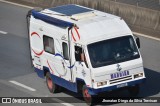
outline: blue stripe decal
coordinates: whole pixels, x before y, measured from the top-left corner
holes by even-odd
[[[54,18],[41,13],[34,10],[32,10],[32,16],[33,14],[34,18],[39,19],[48,23],[51,24],[55,25],[59,27],[69,27],[70,28],[74,26],[74,24],[69,22],[64,21],[59,19]]]
[[[76,92],[77,92],[77,84],[66,80],[55,75],[51,74],[52,79],[56,84],[65,88],[71,91]]]
[[[55,57],[58,56],[62,58],[63,60],[64,58],[61,54],[57,53],[56,52]]]
[[[77,84],[66,80],[57,76],[51,74],[52,80],[54,80],[55,83],[74,92],[77,92]],[[118,89],[116,84],[115,86],[114,84],[114,86],[107,87],[96,89],[88,87],[89,92],[91,95],[95,95],[101,92],[104,92],[113,90]],[[127,82],[127,86],[132,86],[138,84],[144,83],[146,79],[147,78],[143,78],[143,79],[132,81],[131,82]],[[36,73],[37,73],[39,77],[44,78],[44,71],[36,68],[34,66]],[[78,79],[78,78],[75,80],[79,80],[83,81],[82,79]],[[44,68],[50,70],[46,67],[44,67]]]
[[[40,78],[44,78],[44,71],[34,67],[34,70]]]
[[[67,68],[72,69],[73,68],[75,64],[74,64],[71,66]]]
[[[77,84],[73,82],[68,81],[55,75],[51,74],[52,79],[54,82],[54,83],[67,89],[74,92],[77,92]],[[44,73],[44,71],[36,68],[37,67],[34,67],[35,71],[40,78],[45,78]],[[46,67],[43,68],[48,70],[50,70]]]
[[[113,90],[118,89],[117,86],[118,85],[113,85],[115,86],[106,87],[97,89],[89,88],[88,89],[90,94],[95,95],[101,92],[105,92]],[[129,82],[127,82],[127,86],[132,86],[138,84],[144,83],[146,79],[147,78],[144,78],[142,79]]]
[[[63,59],[65,64],[67,64],[64,59],[64,58],[61,54],[57,53],[56,52],[55,57],[58,56],[62,58]],[[71,69],[76,65],[74,64],[70,66],[66,66],[70,69]]]

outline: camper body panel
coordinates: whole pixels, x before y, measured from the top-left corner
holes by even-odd
[[[62,86],[72,91],[77,92],[80,86],[77,84],[82,83],[87,86],[92,96],[101,92],[108,91],[122,87],[127,87],[136,85],[142,83],[145,77],[142,58],[138,49],[135,53],[136,56],[138,52],[139,57],[131,59],[125,61],[115,62],[111,64],[106,65],[97,67],[93,66],[91,59],[92,59],[90,55],[89,46],[95,43],[104,42],[104,41],[108,42],[113,39],[120,39],[124,37],[129,39],[128,42],[132,44],[133,43],[134,48],[137,48],[136,42],[133,36],[131,31],[125,22],[119,17],[102,12],[93,9],[93,13],[95,14],[89,13],[90,15],[83,14],[71,16],[66,16],[62,14],[55,15],[56,12],[52,11],[48,9],[46,9],[40,12],[33,12],[30,19],[30,34],[31,54],[35,70],[40,77],[45,77],[46,72],[49,71],[52,77],[52,79],[57,85]],[[81,61],[78,56],[80,56],[79,52],[84,53],[85,61]],[[134,78],[139,73],[144,75],[138,78]],[[101,55],[99,57],[107,55],[101,53],[102,51],[97,50]],[[46,18],[37,17],[43,15]],[[47,19],[49,16],[53,21]],[[72,19],[75,17],[79,19],[79,20]],[[72,27],[69,26],[74,23]],[[117,52],[117,56],[119,55]]]
[[[75,82],[79,81],[77,80],[84,81],[85,84],[90,85],[91,85],[90,76],[90,71],[85,72],[85,76],[87,76],[87,78],[85,78],[83,77],[84,73],[84,67],[85,66],[81,65],[80,61],[76,61],[74,57],[74,46],[77,45],[75,42],[71,42],[70,47],[70,57],[71,63],[71,67],[70,64],[69,59],[66,60],[63,55],[63,47],[62,49],[63,43],[66,43],[68,46],[69,48],[68,41],[68,29],[66,28],[62,28],[48,24],[47,23],[40,20],[37,20],[33,17],[31,17],[30,26],[30,33],[31,51],[32,57],[34,68],[35,66],[35,71],[37,72],[40,77],[44,78],[45,74],[44,70],[45,71],[49,71],[50,72],[52,77],[56,84],[62,86],[71,90],[75,92],[77,92],[77,83]],[[44,37],[46,37],[50,38],[54,40],[54,54],[50,53],[45,51],[45,46],[44,48],[45,43],[44,41]],[[80,47],[85,45],[79,45]],[[47,49],[50,51],[50,48]],[[90,70],[88,69],[86,68],[86,70]]]

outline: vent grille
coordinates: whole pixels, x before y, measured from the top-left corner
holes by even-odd
[[[111,80],[109,80],[110,84],[113,84],[125,81],[131,80],[132,78],[131,74],[130,76],[122,77],[124,78],[119,78]]]

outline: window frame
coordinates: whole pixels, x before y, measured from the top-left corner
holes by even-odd
[[[43,48],[45,52],[49,53],[54,55],[55,53],[55,46],[54,39],[53,38],[46,35],[43,35]],[[46,47],[45,42],[45,37],[48,39],[46,40],[51,39],[53,42],[53,48],[51,47],[54,51],[54,52],[47,51],[45,48]],[[50,47],[50,46],[49,45],[49,47]]]
[[[75,55],[74,58],[75,58],[75,61],[81,61],[81,58],[80,55],[83,51],[82,51],[82,47],[81,46],[78,46],[76,45],[74,46],[74,51],[75,51],[74,55]],[[76,52],[77,50],[76,49],[81,49],[81,50],[79,51],[79,53],[77,53],[77,55],[76,55]],[[78,56],[79,56],[79,57]],[[77,57],[77,58],[76,57]],[[78,59],[77,59],[78,58]]]
[[[62,42],[62,49],[63,57],[65,60],[69,60],[69,50],[68,43],[64,42]],[[67,53],[68,55],[67,58],[65,54],[64,56],[64,44],[66,44],[67,48]]]

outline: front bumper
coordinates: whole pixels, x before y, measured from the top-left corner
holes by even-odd
[[[106,87],[97,89],[92,88],[88,88],[89,92],[89,94],[93,95],[97,95],[97,94],[102,92],[111,91],[116,89],[120,89],[116,87],[118,86],[117,85],[113,85],[113,86]],[[137,84],[140,84],[145,82],[146,78],[142,78],[144,79],[135,80],[130,82],[127,82],[127,86],[124,87],[126,87],[133,86]]]

